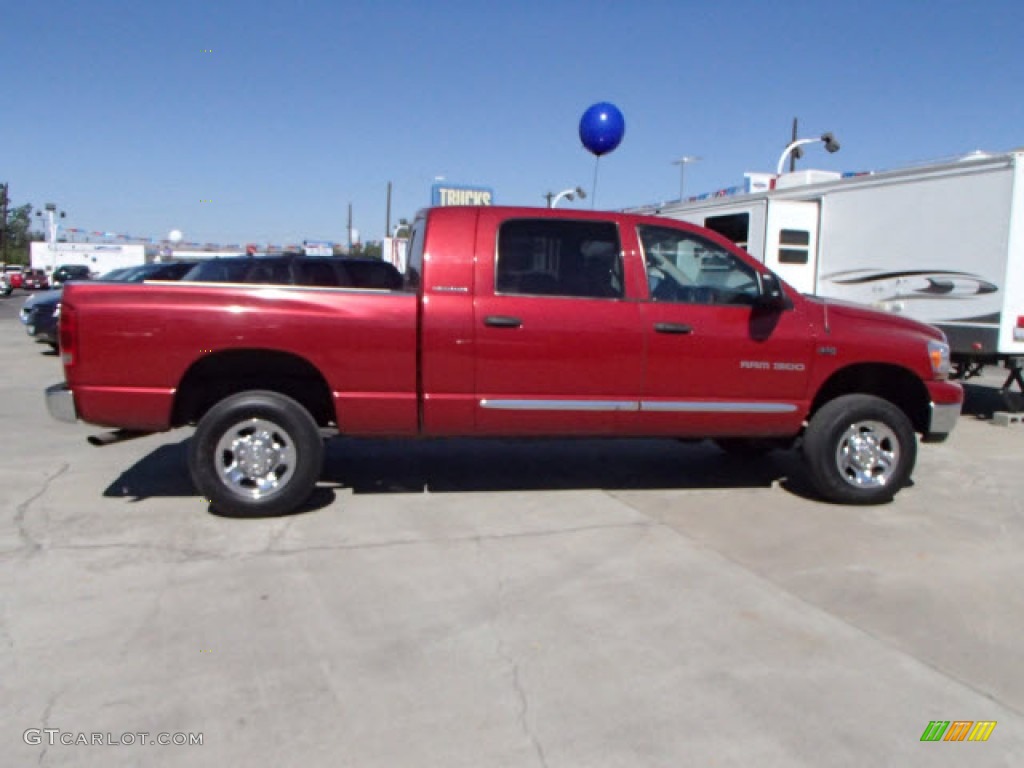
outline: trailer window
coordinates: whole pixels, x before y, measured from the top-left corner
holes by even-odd
[[[495,289],[497,293],[548,296],[595,298],[620,298],[624,295],[623,268],[618,230],[614,223],[598,221],[568,221],[552,219],[522,219],[503,222],[499,234]]]
[[[782,229],[780,233],[780,246],[778,254],[779,263],[790,264],[807,264],[809,260],[810,233],[804,230]]]
[[[707,217],[704,222],[705,227],[727,238],[742,248],[746,249],[749,239],[749,229],[750,215],[746,213],[740,213]]]

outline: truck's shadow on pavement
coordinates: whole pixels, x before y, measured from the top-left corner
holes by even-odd
[[[965,398],[962,414],[966,416],[971,416],[981,419],[990,419],[995,411],[1019,411],[1024,410],[1024,396],[1015,391],[1004,393],[997,387],[979,384],[963,383]]]
[[[778,482],[789,493],[806,498],[816,498],[805,479],[801,459],[795,451],[775,451],[758,458],[744,459],[724,454],[709,442],[686,443],[659,439],[579,440],[360,440],[337,438],[327,442],[321,486],[300,513],[322,508],[334,502],[335,489],[350,489],[354,494],[487,492],[563,490],[633,490],[767,488]],[[104,496],[143,500],[148,498],[197,496],[187,470],[187,440],[157,448],[122,473],[104,492]]]
[[[756,459],[741,459],[724,454],[708,442],[687,443],[671,440],[613,439],[489,440],[449,439],[429,441],[350,440],[337,439],[328,443],[323,479],[351,489],[354,493],[457,492],[568,490],[712,489],[768,487],[800,471],[798,457],[788,451],[776,451]]]

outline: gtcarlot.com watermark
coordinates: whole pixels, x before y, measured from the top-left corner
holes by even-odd
[[[175,733],[126,732],[115,734],[111,732],[79,732],[65,731],[55,728],[31,728],[24,731],[23,740],[27,745],[68,746],[139,746],[158,745],[191,746],[202,745],[204,736],[203,732],[193,733],[173,732]]]

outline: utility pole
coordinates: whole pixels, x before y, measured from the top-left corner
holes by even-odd
[[[391,227],[390,225],[391,213],[392,183],[389,181],[387,185],[387,194],[386,217],[385,237],[391,237]]]
[[[549,192],[542,196],[546,199],[547,205],[546,207],[551,208],[553,199],[557,195],[553,192]]]
[[[352,204],[349,202],[348,207],[347,233],[348,251],[351,254],[352,246]]]
[[[6,263],[7,255],[7,236],[8,214],[8,183],[3,183],[0,187],[0,261]]]

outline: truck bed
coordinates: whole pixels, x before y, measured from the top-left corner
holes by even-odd
[[[311,363],[325,378],[334,403],[330,420],[346,431],[373,434],[414,434],[417,427],[416,374],[416,296],[410,293],[344,289],[167,283],[129,284],[70,284],[65,291],[62,312],[72,317],[80,331],[74,363],[66,369],[68,385],[76,390],[79,417],[88,422],[128,429],[163,430],[176,425],[175,402],[179,386],[201,362],[218,358],[242,365],[254,355],[282,349]],[[117,412],[116,425],[103,417]]]

